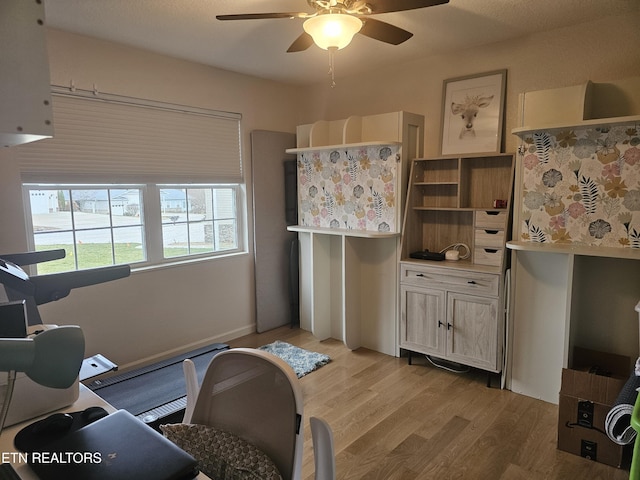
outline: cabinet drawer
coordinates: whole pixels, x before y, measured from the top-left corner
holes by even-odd
[[[490,229],[476,229],[475,232],[475,236],[474,241],[476,247],[488,247],[503,248],[504,246],[505,235],[504,230]]]
[[[505,228],[508,216],[506,211],[475,211],[475,228],[494,228],[498,229]]]
[[[475,248],[474,253],[474,264],[493,266],[500,266],[502,261],[503,255],[503,248]]]
[[[452,269],[435,267],[427,267],[408,265],[402,265],[401,270],[401,283],[434,288],[438,288],[482,295],[498,295],[499,281],[500,276],[495,274],[476,272],[465,270]]]

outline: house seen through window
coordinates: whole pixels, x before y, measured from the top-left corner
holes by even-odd
[[[237,205],[238,185],[185,186],[179,185],[83,186],[47,185],[25,185],[25,191],[28,196],[28,210],[34,250],[65,249],[66,258],[37,265],[37,274],[53,273],[129,263],[134,267],[159,264],[184,258],[205,257],[239,250]]]

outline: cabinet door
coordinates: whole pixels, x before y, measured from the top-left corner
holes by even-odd
[[[451,292],[447,296],[447,358],[456,362],[496,372],[500,371],[500,364],[497,353],[503,349],[498,348],[498,299],[494,297],[483,297]]]
[[[412,351],[443,356],[445,351],[445,291],[407,285],[401,285],[401,311],[400,334],[400,346]]]

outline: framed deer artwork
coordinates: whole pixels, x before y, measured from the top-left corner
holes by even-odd
[[[442,108],[443,114],[441,132],[441,155],[452,155],[472,153],[499,153],[501,148],[506,84],[506,69],[445,80],[443,86],[443,103]]]

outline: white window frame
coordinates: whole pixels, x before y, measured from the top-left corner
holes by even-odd
[[[242,208],[244,199],[242,194],[244,190],[241,184],[179,184],[147,184],[147,193],[154,199],[151,208],[155,208],[157,212],[153,217],[147,230],[147,238],[160,238],[161,240],[157,242],[152,242],[152,248],[147,241],[148,256],[153,255],[153,259],[152,264],[161,264],[174,263],[184,261],[191,261],[195,259],[207,259],[241,253],[247,253],[244,231],[244,208]],[[203,253],[191,253],[179,256],[169,257],[164,258],[164,244],[162,232],[162,217],[160,197],[160,190],[167,188],[185,189],[218,188],[232,188],[235,192],[234,202],[235,206],[236,238],[236,248]]]
[[[238,183],[228,184],[138,184],[85,184],[23,183],[23,197],[28,246],[30,250],[36,250],[36,235],[33,227],[30,197],[30,192],[34,190],[80,190],[103,189],[137,189],[141,191],[142,203],[140,207],[141,222],[143,231],[143,245],[146,256],[146,260],[130,263],[132,271],[149,269],[199,261],[204,261],[227,256],[247,253],[246,238],[244,231],[245,220],[244,211],[243,185]],[[166,188],[185,188],[189,189],[200,188],[232,188],[235,193],[236,248],[200,253],[188,253],[183,255],[168,257],[164,257],[164,245],[162,233],[162,214],[160,200],[160,190]],[[30,267],[34,275],[37,271],[37,265]],[[82,229],[71,228],[74,234]],[[101,227],[109,230],[113,232],[114,227]],[[75,260],[76,270],[86,270],[83,268],[77,268],[77,260]],[[124,263],[115,263],[119,265]]]

